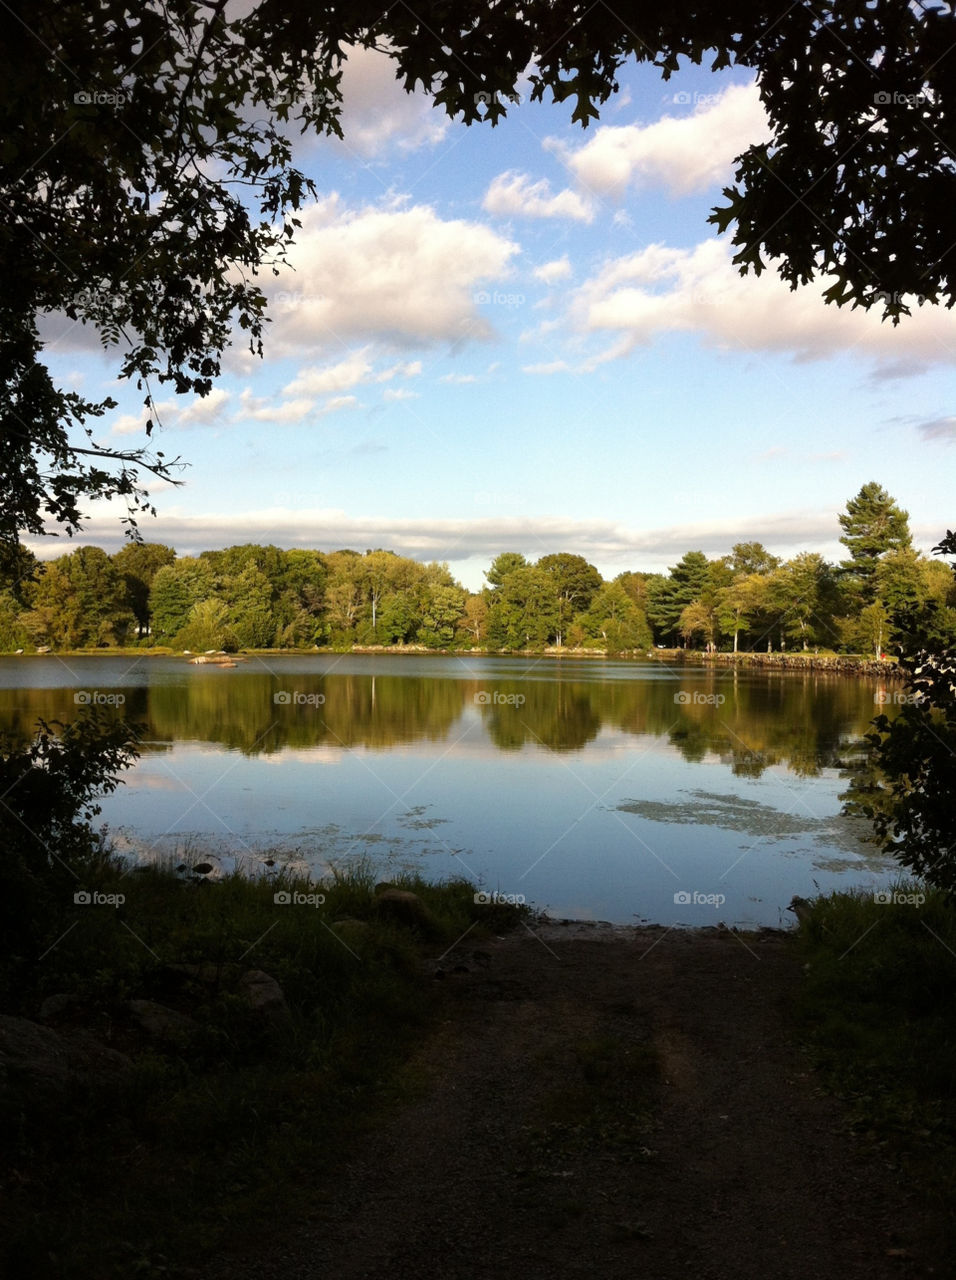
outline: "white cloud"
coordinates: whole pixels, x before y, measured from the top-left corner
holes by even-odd
[[[367,380],[372,372],[372,363],[368,356],[369,348],[365,348],[351,353],[345,359],[320,368],[312,367],[301,370],[293,381],[283,388],[283,395],[311,394],[315,395],[344,390]]]
[[[387,388],[384,392],[383,399],[388,402],[397,402],[415,398],[419,398],[419,393],[403,388]]]
[[[700,549],[710,556],[726,555],[735,542],[759,540],[776,554],[788,556],[813,548],[834,559],[841,554],[834,511],[794,511],[769,516],[748,516],[708,523],[689,523],[642,531],[608,520],[573,521],[563,517],[495,517],[476,519],[435,519],[350,516],[338,509],[302,510],[278,507],[239,514],[214,514],[186,517],[171,512],[141,525],[145,539],[173,545],[181,555],[243,542],[273,543],[284,547],[305,546],[328,550],[352,546],[383,546],[412,557],[460,562],[479,556],[486,564],[502,550],[517,550],[534,559],[545,553],[569,549],[611,569],[665,567],[676,562],[688,549]],[[122,545],[122,532],[115,519],[107,516],[89,521],[84,528],[84,539],[112,551]],[[46,558],[64,551],[47,543],[31,542],[31,549],[40,548]]]
[[[579,194],[567,188],[553,195],[547,178],[533,181],[525,174],[509,170],[495,178],[486,192],[482,207],[488,212],[498,217],[563,218],[591,223],[594,216],[594,209],[591,203]]]
[[[565,360],[554,360],[556,361],[528,365],[522,367],[522,371],[528,374],[542,374],[547,375],[559,372],[569,371],[570,367]]]
[[[223,410],[231,398],[231,392],[215,386],[206,397],[195,396],[189,403],[181,406],[175,399],[157,403],[152,414],[144,408],[135,414],[121,414],[111,426],[111,435],[128,435],[145,433],[146,423],[151,417],[154,423],[163,427],[176,429],[196,425],[211,425],[219,420]]]
[[[229,392],[221,388],[214,387],[206,397],[197,397],[183,409],[174,409],[175,425],[180,427],[195,423],[208,424],[213,422],[219,417],[222,410],[231,397]]]
[[[548,285],[552,285],[568,278],[572,275],[572,268],[566,253],[562,258],[548,262],[535,269],[533,273],[535,279],[539,280]]]
[[[450,373],[440,377],[439,382],[455,385],[462,385],[474,383],[478,381],[477,375],[471,374],[464,374]]]
[[[519,247],[487,227],[462,220],[442,220],[429,205],[402,207],[401,201],[349,210],[334,194],[306,209],[289,258],[294,270],[267,285],[272,321],[265,339],[268,356],[288,356],[354,340],[394,347],[489,338],[494,330],[477,310],[474,297],[477,284],[504,278]],[[286,389],[292,394],[312,394],[315,386],[304,377]]]
[[[759,276],[741,276],[731,262],[731,248],[715,239],[686,250],[655,244],[628,256],[611,259],[573,294],[567,318],[578,332],[616,335],[616,341],[608,350],[591,360],[589,366],[628,354],[634,348],[668,332],[694,332],[717,349],[788,353],[800,360],[826,359],[841,351],[897,362],[906,356],[917,357],[923,362],[952,363],[956,358],[956,316],[942,308],[919,307],[897,327],[881,321],[879,310],[840,308],[823,302],[824,281],[791,291],[772,267]]]
[[[248,419],[270,422],[283,422],[298,421],[306,417],[314,407],[315,401],[310,398],[297,398],[277,405],[259,404],[253,408],[246,409],[242,416]]]
[[[325,402],[320,412],[326,414],[338,411],[344,409],[350,409],[358,407],[360,402],[356,396],[352,395],[342,395],[331,398]]]
[[[699,99],[697,108],[691,116],[666,116],[649,125],[601,126],[590,141],[575,151],[568,151],[551,139],[547,145],[561,154],[578,181],[589,190],[606,197],[620,197],[631,182],[665,187],[679,197],[729,179],[734,159],[749,146],[769,139],[769,127],[755,84],[730,86],[722,92]]]
[[[421,92],[408,94],[395,74],[396,65],[393,59],[374,49],[350,48],[344,67],[341,85],[343,102],[341,119],[345,140],[337,144],[364,158],[374,158],[394,149],[406,153],[439,143],[449,130],[451,122],[444,110],[433,105],[433,99]]]

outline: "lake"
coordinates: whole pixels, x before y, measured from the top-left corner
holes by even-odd
[[[102,799],[102,815],[121,849],[144,858],[202,854],[227,869],[238,856],[250,873],[261,870],[265,857],[315,875],[369,861],[380,879],[412,868],[433,879],[467,875],[479,890],[514,895],[559,916],[627,923],[777,925],[793,921],[784,909],[793,895],[858,885],[880,887],[896,878],[897,866],[866,841],[869,825],[840,814],[846,762],[876,712],[877,681],[810,673],[740,671],[603,659],[317,654],[249,658],[234,669],[192,666],[182,657],[0,657],[0,729],[26,736],[38,720],[72,720],[82,702],[97,702],[141,727],[141,758],[115,793]]]

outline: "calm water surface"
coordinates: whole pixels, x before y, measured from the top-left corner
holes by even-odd
[[[868,826],[840,815],[844,763],[875,713],[876,681],[785,673],[738,673],[620,661],[375,655],[305,655],[246,660],[234,670],[189,665],[185,658],[0,658],[0,729],[28,735],[38,718],[71,720],[83,700],[125,699],[114,712],[142,726],[142,756],[116,793],[102,800],[102,815],[122,847],[146,858],[189,850],[213,855],[226,867],[239,855],[251,872],[268,856],[315,873],[369,859],[382,877],[413,868],[432,878],[467,875],[479,888],[517,895],[558,915],[623,922],[781,924],[791,895],[854,885],[879,886],[894,880],[897,868],[863,840]]]

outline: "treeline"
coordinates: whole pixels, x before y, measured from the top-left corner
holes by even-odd
[[[956,642],[956,595],[948,566],[920,555],[912,548],[907,515],[879,485],[867,484],[839,518],[850,557],[836,566],[808,551],[783,562],[757,542],[738,543],[727,556],[711,559],[701,551],[688,551],[667,574],[627,571],[608,581],[582,556],[567,552],[545,555],[533,563],[515,551],[497,555],[484,575],[488,584],[478,592],[467,591],[441,562],[427,564],[384,550],[324,552],[249,544],[183,558],[161,544],[129,544],[112,556],[91,545],[42,564],[23,548],[7,553],[0,565],[0,649],[7,652],[47,646],[59,650],[140,644],[181,649],[349,648],[355,645],[419,646],[431,649],[541,650],[547,646],[584,647],[619,653],[645,651],[653,645],[728,650],[830,649],[842,652],[879,654],[892,644],[896,619],[917,611],[942,644]]]

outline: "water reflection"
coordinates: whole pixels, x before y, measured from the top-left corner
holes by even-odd
[[[144,726],[150,743],[203,742],[252,756],[327,746],[387,750],[413,741],[452,741],[471,720],[479,722],[492,745],[503,753],[535,748],[561,753],[584,752],[605,729],[666,739],[686,761],[699,763],[715,755],[740,778],[759,778],[768,768],[784,766],[798,775],[812,776],[838,763],[848,742],[863,736],[874,713],[872,686],[865,682],[814,675],[742,676],[695,670],[673,674],[654,669],[651,678],[600,678],[622,664],[604,664],[572,679],[555,669],[531,679],[494,671],[419,676],[406,658],[401,672],[284,671],[275,659],[274,670],[189,668],[184,664],[153,669],[146,662],[124,672],[115,660],[105,659],[97,670],[77,670],[70,687],[0,687],[0,727],[21,741],[32,734],[38,719],[68,721],[76,716],[75,688],[89,675],[126,698],[117,713]],[[9,676],[9,663],[0,665],[0,681]]]

